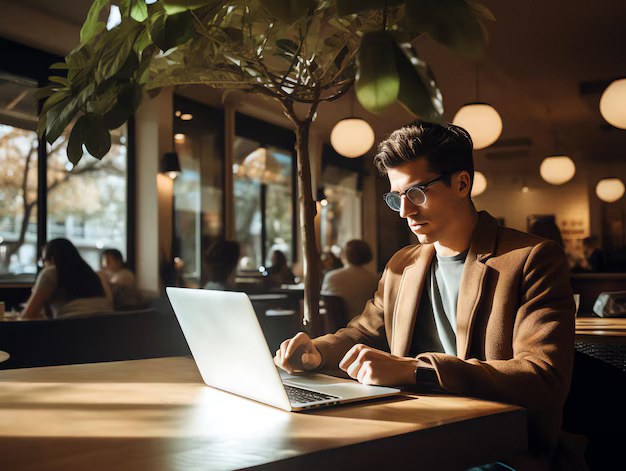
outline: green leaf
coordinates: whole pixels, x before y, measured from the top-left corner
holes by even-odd
[[[368,10],[377,9],[381,9],[405,3],[406,0],[337,0],[337,10],[339,15],[342,16],[357,13]]]
[[[383,112],[396,101],[399,92],[400,82],[396,65],[395,50],[396,46],[391,36],[383,31],[367,33],[363,36],[357,59],[358,72],[356,78],[356,93],[360,103],[369,111],[377,114]]]
[[[172,48],[182,44],[191,39],[194,31],[193,24],[193,15],[188,11],[172,15],[162,14],[157,16],[150,30],[150,34],[153,42],[156,45],[164,52]]]
[[[70,82],[66,78],[57,76],[49,76],[48,78],[50,82],[52,82],[60,84],[66,87],[68,87],[70,86]]]
[[[104,23],[98,22],[98,19],[101,11],[104,6],[109,3],[109,0],[95,0],[89,11],[86,19],[80,31],[80,40],[82,44],[88,41],[97,34],[103,30],[97,25],[99,24],[105,27]]]
[[[85,124],[85,137],[84,144],[88,152],[94,157],[101,160],[108,152],[111,146],[111,136],[103,120],[97,114],[89,113],[82,117],[87,120]]]
[[[413,24],[414,28],[425,32],[431,36],[437,42],[456,51],[465,56],[472,58],[476,58],[480,56],[487,42],[486,32],[479,19],[481,15],[464,0],[413,0],[406,4],[406,14]]]
[[[216,3],[216,0],[163,0],[159,3],[162,3],[165,10],[169,15],[173,15],[179,13],[192,9],[196,9],[201,7],[212,3]]]
[[[126,108],[122,106],[117,102],[108,112],[104,114],[103,119],[104,124],[109,130],[113,130],[118,128],[128,121],[131,115],[128,112]]]
[[[33,98],[36,102],[37,101],[41,99],[46,98],[52,95],[60,89],[61,88],[57,85],[49,85],[47,86],[38,88],[33,94]]]
[[[64,99],[71,96],[71,93],[68,88],[67,90],[60,90],[55,93],[47,99],[44,103],[42,107],[41,114],[46,113],[50,108],[58,103]]]
[[[120,12],[122,16],[129,16],[135,20],[139,22],[143,22],[148,16],[148,9],[147,5],[144,0],[120,0]]]
[[[66,98],[50,108],[47,113],[46,120],[46,139],[49,144],[55,142],[88,99],[93,93],[96,85],[92,82],[79,92],[76,96]]]
[[[130,18],[124,18],[121,24],[108,32],[96,46],[96,49],[101,53],[97,69],[98,75],[101,80],[105,80],[115,75],[126,65],[130,68],[134,63],[134,59],[130,59],[132,63],[126,63],[131,52],[133,52],[133,45],[139,33],[142,28],[141,24]]]
[[[64,62],[56,62],[58,63],[54,63],[48,68],[53,69],[67,70],[69,68],[68,64]]]
[[[142,89],[140,85],[136,82],[132,81],[130,85],[121,92],[117,99],[117,104],[121,106],[127,113],[129,118],[135,112],[141,103],[142,95]]]
[[[317,0],[263,0],[263,4],[270,14],[280,22],[287,24],[293,23],[301,18],[306,16],[315,10],[317,4]]]
[[[131,49],[128,54],[127,58],[119,69],[114,75],[115,78],[122,79],[130,79],[138,68],[139,66],[139,59],[136,53]]]
[[[399,46],[395,44],[395,52],[400,82],[400,89],[398,95],[399,102],[411,113],[425,121],[437,123],[444,123],[443,99],[441,93],[436,84],[434,76],[426,63],[418,57],[410,43],[406,43]]]
[[[83,146],[86,136],[86,123],[87,119],[86,116],[81,116],[76,122],[70,134],[66,151],[69,160],[75,167],[79,162],[83,155]]]

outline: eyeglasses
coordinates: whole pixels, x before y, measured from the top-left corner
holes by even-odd
[[[437,178],[427,183],[411,186],[402,193],[392,192],[385,193],[382,197],[390,208],[396,212],[400,212],[401,206],[402,196],[405,196],[413,204],[417,206],[423,205],[426,201],[426,196],[425,189],[443,179],[445,175],[442,175]]]

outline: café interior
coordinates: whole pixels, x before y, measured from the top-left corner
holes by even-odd
[[[207,254],[217,241],[237,241],[240,255],[232,277],[233,290],[247,292],[272,355],[282,342],[302,330],[305,266],[298,203],[298,173],[293,126],[278,103],[262,95],[195,84],[162,88],[157,96],[145,94],[141,105],[129,122],[111,132],[112,148],[101,161],[86,155],[76,167],[67,161],[67,135],[50,146],[37,138],[36,90],[48,83],[49,67],[75,49],[92,0],[0,0],[0,356],[0,469],[316,469],[323,465],[335,469],[390,469],[413,462],[408,456],[429,448],[416,469],[466,469],[527,450],[525,411],[520,406],[442,395],[425,395],[291,414],[205,386],[165,293],[165,287],[202,288],[211,280]],[[569,277],[576,302],[576,349],[626,373],[626,300],[626,235],[626,53],[626,4],[609,0],[503,2],[483,0],[496,19],[485,23],[490,39],[480,59],[468,59],[422,35],[413,44],[431,68],[442,94],[446,122],[457,121],[458,113],[476,103],[488,104],[497,113],[495,137],[473,151],[475,172],[472,200],[477,210],[489,212],[501,224],[527,233],[538,220],[555,225],[569,264]],[[398,103],[377,116],[361,106],[353,87],[338,100],[320,103],[310,133],[311,192],[316,208],[314,227],[318,254],[346,261],[346,243],[362,238],[372,251],[365,268],[380,277],[393,253],[417,241],[405,221],[387,207],[381,196],[390,189],[387,177],[379,175],[373,163],[378,142],[416,118]],[[43,247],[56,238],[68,239],[95,273],[103,269],[103,250],[117,249],[134,278],[143,303],[99,315],[58,318],[47,311],[40,319],[19,319],[39,274],[45,267]],[[612,469],[609,455],[624,432],[605,421],[586,457],[592,469]],[[355,157],[345,157],[345,146],[369,139],[333,133],[349,117],[366,123],[374,142]],[[335,296],[322,296],[323,331],[331,333],[347,323]],[[282,252],[292,275],[284,282],[270,283],[275,251]],[[584,404],[615,396],[612,380],[598,379],[609,391],[586,389]],[[114,22],[118,0],[100,14],[105,22]],[[492,124],[483,117],[473,138]],[[401,456],[392,468],[386,458],[390,452]],[[443,452],[452,441],[459,444],[458,453]]]

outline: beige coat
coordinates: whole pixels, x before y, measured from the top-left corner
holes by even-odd
[[[561,425],[563,405],[568,394],[573,364],[575,309],[566,259],[560,246],[553,242],[511,229],[498,226],[496,220],[485,212],[480,212],[464,267],[458,299],[456,338],[458,357],[441,353],[422,353],[416,358],[432,365],[436,371],[441,386],[451,393],[520,405],[528,409],[529,447],[532,454],[546,463],[557,446]],[[405,247],[394,255],[387,265],[374,298],[368,302],[362,315],[354,319],[346,328],[313,340],[322,355],[325,367],[334,367],[355,343],[363,343],[399,356],[408,356],[421,295],[434,252],[434,246],[430,244]]]

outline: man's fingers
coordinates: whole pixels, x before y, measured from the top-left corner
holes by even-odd
[[[343,358],[339,364],[339,367],[343,370],[347,372],[347,370],[350,366],[358,357],[359,353],[365,346],[361,344],[356,344],[345,354]]]
[[[300,332],[293,337],[289,342],[286,349],[285,356],[286,359],[290,359],[298,347],[303,345],[305,346],[312,341],[310,339],[305,333]]]

